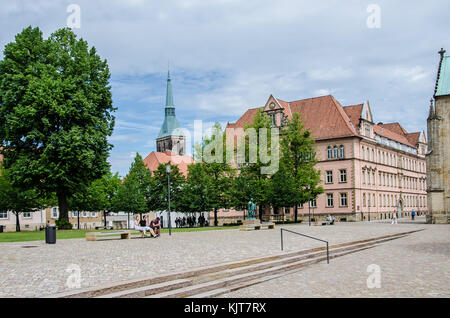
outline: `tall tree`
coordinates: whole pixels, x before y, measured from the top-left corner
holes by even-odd
[[[157,170],[153,172],[151,190],[151,199],[149,203],[149,210],[158,210],[160,211],[168,209],[168,178],[165,164],[160,164]],[[176,211],[179,209],[183,209],[185,205],[183,201],[183,188],[185,185],[186,180],[184,176],[176,165],[171,165],[170,176],[170,186],[171,208],[172,211]]]
[[[142,215],[142,213],[147,213],[149,209],[151,197],[151,173],[145,165],[139,153],[138,152],[131,166],[128,174],[123,181],[123,182],[119,187],[116,194],[112,199],[111,210],[118,211],[123,211],[129,213],[138,213]]]
[[[323,193],[323,189],[320,185],[320,172],[314,168],[317,163],[315,148],[315,140],[313,139],[309,130],[305,129],[298,113],[294,113],[293,116],[282,129],[281,134],[281,152],[282,150],[281,166],[289,172],[285,177],[290,179],[285,180],[290,185],[289,194],[290,199],[285,199],[285,206],[290,206],[294,205],[294,218],[296,223],[298,216],[298,205],[314,198],[319,194]],[[284,173],[282,170],[280,173]]]
[[[9,211],[13,213],[16,218],[16,232],[20,232],[20,215],[25,212],[29,212],[31,213],[42,209],[45,205],[46,201],[42,199],[36,191],[32,189],[31,190],[23,191],[13,186],[10,180],[9,176],[9,172],[4,169],[0,162],[0,210],[5,211]]]
[[[53,33],[48,39],[44,39],[39,28],[28,27],[15,36],[15,41],[6,45],[3,53],[4,57],[0,62],[0,144],[4,147],[0,151],[4,156],[5,168],[9,170],[12,184],[24,190],[36,188],[43,194],[56,193],[60,212],[60,221],[70,227],[68,219],[68,198],[80,188],[99,178],[109,171],[109,165],[106,160],[112,147],[106,138],[112,134],[114,123],[112,100],[109,82],[110,74],[107,62],[98,56],[94,47],[90,48],[87,42],[79,38],[68,28],[60,29]]]
[[[267,148],[269,153],[272,151],[279,151],[279,149],[272,149],[271,140],[271,131],[272,126],[270,118],[260,109],[256,113],[253,123],[245,127],[246,130],[250,128],[255,130],[256,137],[256,141],[252,142],[250,138],[246,137],[245,144],[246,154],[245,163],[242,167],[240,172],[244,178],[245,177],[250,189],[250,198],[247,199],[253,198],[259,206],[259,217],[262,221],[262,211],[265,205],[269,203],[269,199],[268,195],[269,191],[269,174],[264,174],[262,168],[268,165],[262,161],[260,154],[260,147],[263,145],[259,142],[261,132],[265,129],[267,132]],[[255,150],[256,158],[255,162],[250,162],[250,153]]]
[[[201,159],[202,165],[199,167],[203,168],[206,174],[204,183],[207,187],[208,201],[214,212],[214,226],[218,226],[218,210],[222,208],[229,208],[232,204],[232,192],[231,192],[235,171],[226,160],[226,136],[223,132],[221,125],[217,122],[213,127],[211,136],[202,138],[202,145],[196,147],[196,156]]]
[[[206,170],[205,164],[201,162],[196,163],[188,166],[188,173],[185,184],[183,185],[181,193],[181,199],[178,208],[179,212],[208,212],[213,209],[209,193],[211,186]]]

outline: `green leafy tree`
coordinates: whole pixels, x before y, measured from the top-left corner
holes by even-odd
[[[185,183],[182,188],[180,202],[178,207],[178,211],[192,213],[209,211],[213,209],[209,193],[211,186],[209,177],[207,174],[205,164],[201,162],[188,165],[188,174]]]
[[[20,220],[19,216],[25,212],[34,212],[40,210],[45,207],[46,201],[42,199],[36,191],[32,189],[31,190],[23,191],[13,186],[10,180],[9,176],[9,172],[2,167],[2,164],[0,164],[0,210],[5,211],[10,211],[15,215],[16,219],[16,232],[20,232]]]
[[[268,166],[263,161],[260,155],[260,150],[261,144],[259,143],[260,137],[261,129],[266,129],[267,133],[267,144],[269,155],[271,151],[278,151],[278,149],[272,149],[270,130],[272,126],[270,119],[260,108],[255,115],[254,122],[250,125],[246,125],[245,130],[251,128],[255,129],[256,137],[258,142],[252,143],[248,136],[246,137],[245,144],[246,153],[245,162],[241,168],[241,172],[240,172],[248,185],[249,192],[249,196],[247,199],[247,203],[252,198],[256,201],[259,206],[259,216],[262,221],[262,211],[265,205],[270,204],[268,195],[269,191],[269,175],[262,172],[263,167]],[[256,155],[256,162],[250,162],[250,155],[251,151],[255,151]]]
[[[118,191],[121,184],[121,180],[118,174],[109,173],[100,179],[95,180],[87,187],[81,188],[69,198],[69,206],[72,211],[103,211],[104,225],[106,227],[106,214],[113,211],[113,200]],[[79,219],[79,213],[78,215],[78,221]]]
[[[283,204],[283,206],[290,206],[294,205],[294,218],[297,223],[298,215],[298,204],[308,202],[308,199],[314,199],[318,194],[323,193],[323,189],[320,185],[320,171],[314,168],[317,163],[315,148],[315,140],[313,139],[309,130],[305,129],[298,113],[294,113],[293,116],[282,129],[281,134],[281,146],[282,156],[280,166],[284,168],[279,171],[280,176],[276,176],[273,180],[275,184],[279,184],[279,177],[286,178],[286,187],[281,188],[289,195],[283,195],[281,200],[276,200],[277,204]]]
[[[151,198],[149,206],[149,210],[159,211],[168,210],[168,178],[166,170],[166,164],[160,164],[157,170],[153,172],[151,191]],[[186,205],[183,200],[183,191],[186,181],[184,176],[176,165],[171,165],[170,178],[170,187],[171,207],[171,211],[178,211],[182,212]]]
[[[123,211],[129,213],[138,213],[142,215],[142,213],[147,213],[149,209],[151,197],[151,189],[152,179],[150,170],[147,169],[139,153],[138,152],[131,166],[128,174],[123,181],[123,182],[118,188],[116,194],[112,197],[111,206],[111,210],[116,211]]]
[[[56,193],[60,212],[60,221],[68,222],[68,198],[81,187],[85,187],[109,171],[109,165],[106,160],[112,147],[106,138],[112,134],[114,123],[112,100],[109,82],[110,74],[107,63],[98,56],[94,47],[90,48],[87,42],[79,38],[68,28],[60,29],[53,33],[48,39],[44,39],[41,31],[37,28],[28,27],[15,36],[15,41],[6,45],[0,63],[0,144],[4,148],[0,151],[4,156],[4,163],[13,185],[23,190],[36,188],[44,194]]]
[[[204,188],[205,186],[208,194],[208,201],[214,212],[214,226],[218,226],[218,219],[217,214],[219,209],[224,208],[228,208],[232,206],[232,190],[233,180],[235,176],[235,171],[226,160],[226,136],[223,132],[221,125],[219,123],[215,123],[210,137],[204,137],[200,146],[196,144],[196,155],[204,165],[199,166],[205,171]]]

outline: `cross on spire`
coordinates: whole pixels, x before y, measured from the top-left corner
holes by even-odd
[[[442,56],[440,57],[443,58],[445,53],[446,53],[446,49],[445,51],[442,47],[441,49],[438,53]]]

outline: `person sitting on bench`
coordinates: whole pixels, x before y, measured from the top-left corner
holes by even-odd
[[[329,214],[326,218],[326,221],[331,225],[333,225],[335,220],[336,219]]]
[[[151,230],[150,229],[146,224],[146,220],[145,215],[141,221],[139,221],[139,216],[136,216],[134,224],[134,229],[141,232],[142,233],[141,237],[147,237],[146,232],[147,231]]]
[[[153,236],[155,237],[160,236],[161,230],[160,217],[158,217],[156,218],[150,222],[150,231],[151,231]]]

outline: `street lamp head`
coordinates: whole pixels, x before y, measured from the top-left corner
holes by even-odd
[[[166,170],[167,174],[170,174],[171,170],[171,166],[169,162],[166,166]]]

